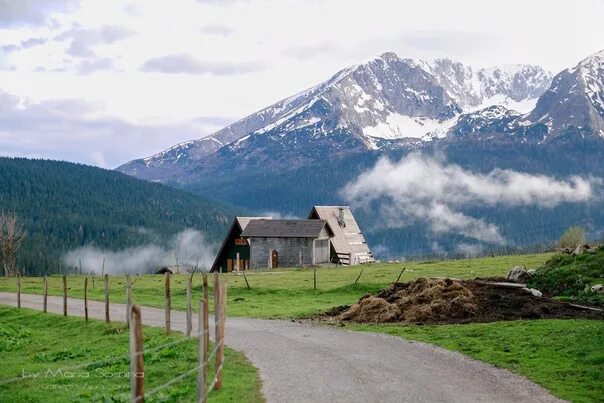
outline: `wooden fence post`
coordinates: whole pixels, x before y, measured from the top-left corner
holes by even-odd
[[[245,273],[245,272],[244,270],[243,274],[246,285],[248,290],[252,289],[251,288]]]
[[[199,305],[199,339],[199,368],[197,384],[197,403],[207,403],[207,371],[208,361],[207,356],[209,347],[208,342],[209,330],[207,326],[208,316],[208,312],[206,303],[202,298]]]
[[[105,304],[105,321],[110,324],[109,303],[109,278],[108,274],[104,274],[104,284]]]
[[[171,304],[170,281],[170,273],[166,271],[165,276],[165,282],[164,280],[165,289],[165,333],[170,335],[171,319],[170,317],[171,313]]]
[[[209,351],[209,296],[208,277],[205,272],[203,275],[203,292],[204,310],[203,314],[204,326],[206,330],[205,336],[206,358]],[[202,314],[200,311],[200,315]]]
[[[186,293],[186,333],[185,331],[186,337],[190,337],[192,329],[192,275],[188,277]],[[199,314],[201,315],[201,311]]]
[[[216,308],[217,299],[219,299],[219,294],[218,296],[217,292],[219,288],[219,274],[216,272],[214,272],[214,282],[213,286],[214,300],[215,310]],[[216,317],[215,320],[217,320]]]
[[[87,297],[88,291],[88,276],[86,276],[84,280],[84,306],[85,320],[88,321],[88,295]]]
[[[313,280],[314,290],[318,289],[317,288],[317,281],[316,272],[316,268],[317,267],[313,268]]]
[[[126,310],[127,308],[126,315],[126,323],[129,327],[130,323],[130,314],[132,305],[131,292],[131,279],[129,274],[127,274],[126,277]]]
[[[62,276],[63,288],[63,315],[66,316],[67,316],[67,276],[65,275]]]
[[[44,278],[44,282],[43,286],[44,290],[43,301],[43,313],[47,313],[47,309],[48,293],[48,284],[47,275],[45,275]]]
[[[219,282],[217,293],[215,290],[215,295],[218,295],[218,299],[215,302],[215,336],[216,348],[215,375],[215,382],[214,386],[216,390],[221,389],[222,379],[222,367],[224,360],[224,328],[226,317],[226,284],[223,282]]]
[[[354,284],[358,284],[357,283],[359,280],[363,272],[363,270],[362,268],[359,274],[354,283]]]
[[[139,305],[133,305],[128,316],[131,316],[130,321],[130,370],[131,392],[132,402],[137,403],[144,402],[144,378],[143,355],[143,339],[142,328],[141,311]]]
[[[17,295],[17,306],[20,310],[21,306],[21,277],[19,272],[18,271],[16,275]]]
[[[406,269],[407,268],[403,268],[399,274],[395,282],[396,283],[398,283],[403,273]]]

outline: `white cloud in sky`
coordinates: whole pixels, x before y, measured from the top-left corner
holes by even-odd
[[[200,131],[214,131],[233,121],[221,117],[203,116],[171,123],[155,122],[133,122],[107,114],[102,103],[96,103],[80,99],[56,99],[37,102],[24,98],[4,93],[0,89],[0,154],[7,156],[20,156],[36,158],[65,159],[75,161],[81,161],[107,168],[115,168],[132,156],[133,150],[140,156],[147,156],[153,154],[159,149],[167,148],[179,140],[175,133],[190,139],[195,138]]]
[[[361,206],[367,206],[372,202],[385,199],[388,203],[381,203],[380,209],[381,221],[386,227],[403,227],[418,221],[426,221],[434,233],[458,233],[472,239],[500,245],[507,243],[497,226],[482,219],[472,217],[460,211],[463,206],[522,206],[535,205],[545,208],[551,208],[565,202],[581,202],[590,200],[594,195],[594,185],[598,183],[595,179],[573,176],[563,181],[543,175],[536,175],[508,170],[497,169],[485,174],[472,172],[454,164],[448,164],[435,158],[413,153],[396,163],[386,158],[380,159],[374,167],[358,176],[355,180],[347,185],[342,193],[348,200]]]
[[[217,0],[168,2],[157,0],[73,0],[7,0],[0,3],[0,90],[36,101],[71,98],[102,105],[106,114],[141,125],[157,122],[168,125],[202,116],[242,117],[326,79],[340,69],[387,51],[394,51],[402,57],[419,58],[449,57],[475,66],[533,62],[556,72],[601,49],[604,35],[604,2],[600,0],[570,1],[531,1],[511,0],[495,10],[472,0],[428,0],[420,2],[340,0]],[[189,133],[173,132],[174,143],[189,139]],[[140,156],[140,151],[135,147],[128,150],[126,160]],[[206,129],[195,133],[196,139],[211,133]]]

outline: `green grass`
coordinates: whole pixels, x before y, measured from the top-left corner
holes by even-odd
[[[0,402],[124,402],[129,401],[129,378],[124,373],[129,371],[128,353],[129,349],[129,333],[124,325],[107,325],[103,322],[93,320],[87,323],[83,319],[46,314],[24,309],[0,307]],[[145,388],[146,392],[197,366],[197,339],[190,339],[156,351],[149,351],[144,354]],[[224,376],[222,389],[211,393],[209,401],[217,402],[263,402],[260,390],[261,385],[257,371],[243,355],[227,348],[225,352]],[[194,401],[196,393],[196,372],[182,380],[153,395],[146,395],[146,401]],[[182,335],[165,336],[162,330],[145,327],[143,331],[145,349],[150,349],[173,341],[184,340]],[[23,371],[30,373],[41,373],[36,379],[23,379],[16,382],[2,384],[2,380],[23,376]],[[67,368],[113,358],[117,360],[86,365],[80,368],[58,372],[59,368]]]
[[[551,296],[570,301],[580,301],[595,304],[604,305],[604,294],[590,291],[592,286],[598,284],[604,284],[604,246],[600,246],[594,253],[584,253],[576,256],[568,254],[556,254],[528,280],[529,286],[536,288]]]
[[[407,281],[420,277],[444,277],[469,278],[505,275],[510,268],[517,265],[525,265],[530,268],[538,268],[549,258],[552,254],[538,254],[427,262],[414,262],[395,264],[378,264],[365,266],[321,268],[317,269],[317,290],[313,289],[313,269],[295,269],[248,272],[247,276],[251,289],[247,290],[244,277],[231,274],[220,275],[228,282],[228,315],[270,318],[286,318],[310,315],[324,311],[336,306],[355,303],[363,294],[376,292],[396,280],[402,268],[407,268],[400,281]],[[142,305],[163,307],[163,275],[147,275],[133,278],[135,282],[132,289],[134,302]],[[172,309],[185,309],[186,275],[172,275]],[[125,277],[113,275],[110,279],[110,301],[121,303],[125,302]],[[83,298],[83,276],[69,276],[68,281],[68,296]],[[42,278],[22,278],[22,293],[42,294]],[[89,299],[104,300],[102,279],[97,275],[94,288],[89,288]],[[60,276],[50,276],[49,281],[49,295],[62,295],[62,282]],[[2,277],[0,281],[0,291],[14,292],[16,288],[15,279]],[[201,294],[201,276],[196,274],[194,282],[194,294],[196,298]],[[363,273],[357,284],[353,284],[362,268]]]
[[[604,402],[604,320],[537,320],[524,321],[499,322],[480,324],[419,326],[391,325],[346,324],[348,329],[384,333],[414,340],[435,344],[512,371],[526,377],[550,390],[556,396],[576,402]]]

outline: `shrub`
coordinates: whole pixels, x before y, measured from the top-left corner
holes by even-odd
[[[559,241],[559,246],[562,248],[575,248],[580,245],[584,244],[586,241],[584,229],[578,226],[574,226],[567,229],[566,231],[561,237]]]

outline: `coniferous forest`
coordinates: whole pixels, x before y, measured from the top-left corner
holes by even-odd
[[[234,212],[230,208],[194,195],[158,184],[142,181],[117,172],[74,163],[16,158],[0,158],[0,210],[15,212],[26,233],[25,239],[19,253],[18,266],[22,273],[32,275],[58,272],[61,266],[61,256],[68,251],[78,247],[91,244],[103,248],[116,250],[165,240],[186,228],[196,229],[202,232],[208,240],[215,242],[222,236]]]

